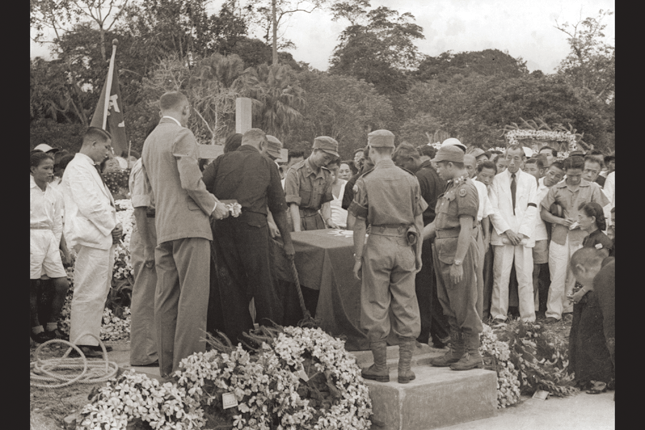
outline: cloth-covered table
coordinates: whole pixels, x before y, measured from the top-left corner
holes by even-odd
[[[302,286],[319,292],[315,316],[320,322],[320,328],[335,336],[342,336],[346,338],[345,348],[350,351],[369,349],[369,343],[365,333],[360,328],[360,298],[361,282],[353,277],[353,240],[351,236],[340,236],[336,234],[337,230],[327,229],[291,233],[295,254],[295,262],[301,287]],[[293,282],[289,263],[280,250],[273,250],[275,275],[279,281]]]

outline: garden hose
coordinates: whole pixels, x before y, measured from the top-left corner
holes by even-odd
[[[35,353],[36,361],[30,363],[30,385],[35,387],[54,388],[59,388],[71,385],[75,383],[90,384],[105,382],[115,376],[118,371],[118,366],[115,362],[107,361],[107,352],[103,343],[94,334],[86,333],[78,337],[76,341],[85,335],[93,337],[98,340],[103,352],[103,360],[89,362],[79,347],[74,344],[62,339],[52,339],[39,345]],[[44,346],[54,343],[61,343],[70,346],[70,347],[61,358],[45,359],[40,359],[40,353]],[[77,375],[72,375],[54,372],[55,369],[65,369],[69,370],[82,369],[81,373]],[[80,358],[67,358],[73,347],[80,354]]]

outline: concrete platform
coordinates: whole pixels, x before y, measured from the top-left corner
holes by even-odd
[[[453,371],[448,368],[437,368],[429,365],[430,358],[444,354],[446,350],[438,350],[424,344],[414,350],[412,370],[416,373],[416,379],[407,384],[399,384],[397,380],[398,346],[388,347],[387,355],[390,372],[390,382],[384,383],[368,380],[364,380],[369,389],[373,410],[373,430],[428,430],[493,417],[496,413],[496,384],[497,378],[495,372],[481,369],[466,371]],[[361,369],[373,363],[371,351],[353,352]]]

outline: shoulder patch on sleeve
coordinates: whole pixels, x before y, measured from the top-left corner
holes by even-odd
[[[460,188],[459,192],[458,193],[459,196],[461,197],[465,197],[467,194],[467,192],[465,188]]]

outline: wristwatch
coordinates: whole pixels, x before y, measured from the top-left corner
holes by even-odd
[[[454,265],[459,266],[463,263],[462,260],[455,259],[453,262]]]

